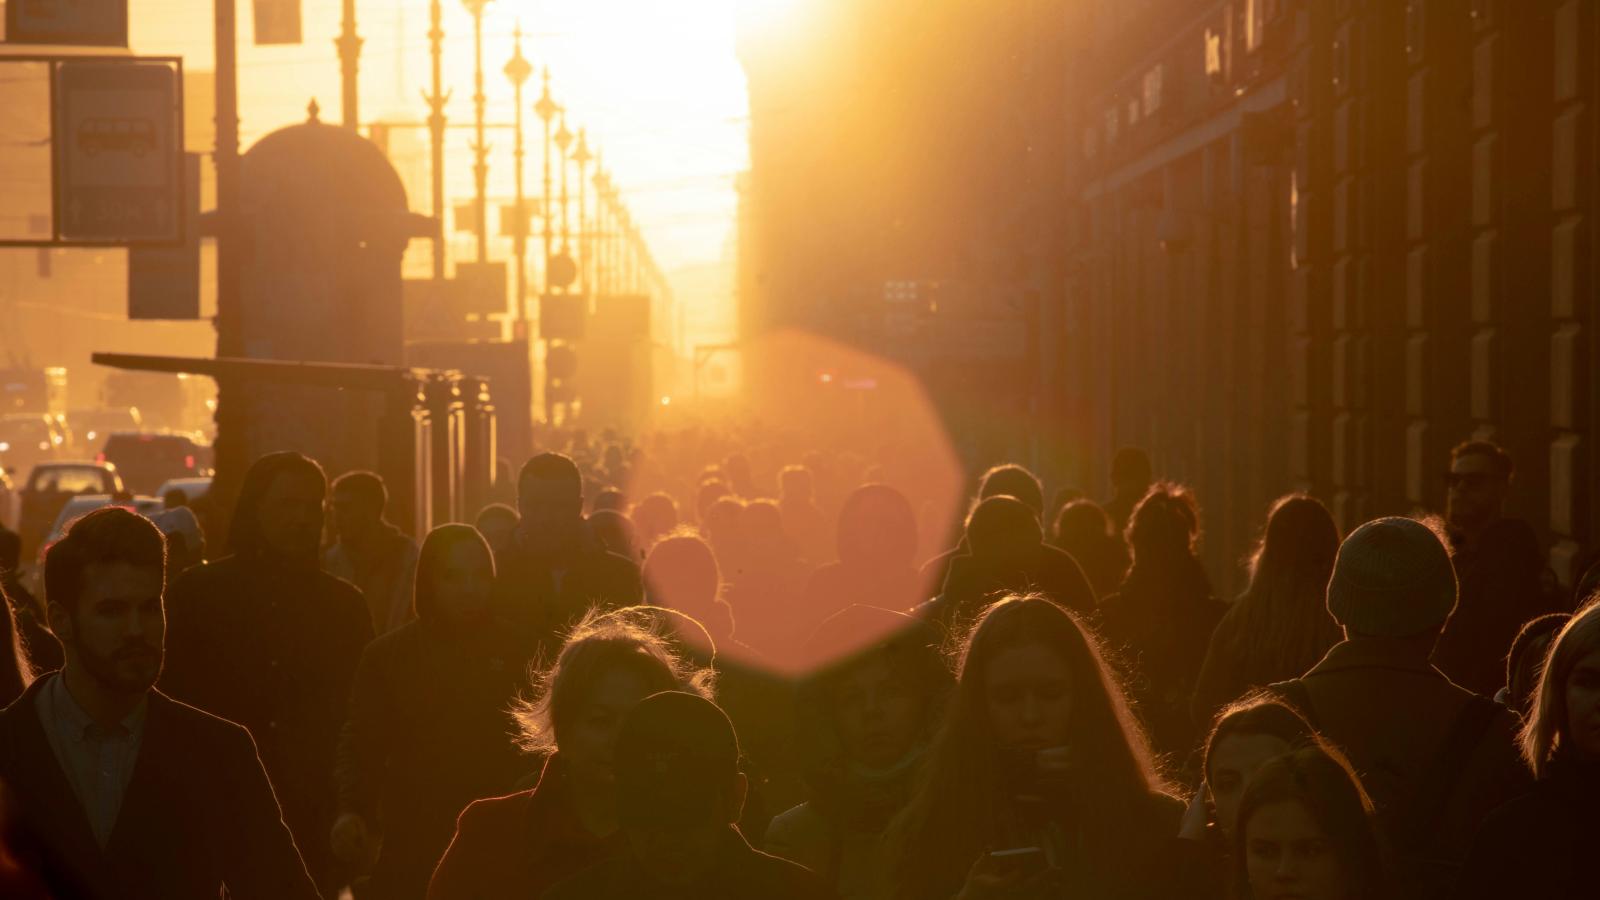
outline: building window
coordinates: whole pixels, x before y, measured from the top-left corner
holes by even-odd
[[[1107,109],[1104,115],[1105,125],[1105,141],[1107,145],[1113,144],[1117,140],[1119,124],[1119,116],[1118,109],[1114,106]]]
[[[1157,112],[1162,104],[1164,64],[1158,64],[1147,72],[1143,79],[1142,91],[1143,101],[1143,115],[1147,118]]]
[[[1204,63],[1206,76],[1214,82],[1221,82],[1224,77],[1222,34],[1208,27],[1204,36]]]

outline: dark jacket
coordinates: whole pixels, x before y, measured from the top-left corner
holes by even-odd
[[[340,812],[358,812],[383,840],[370,883],[374,898],[423,898],[437,863],[450,842],[458,816],[471,801],[509,792],[532,764],[512,746],[514,727],[507,708],[526,683],[526,664],[500,626],[491,622],[481,635],[456,635],[426,610],[419,610],[420,617],[372,641],[361,656],[346,725],[339,744],[338,777]]]
[[[1159,752],[1182,755],[1190,752],[1198,736],[1190,715],[1190,702],[1206,650],[1206,637],[1213,632],[1225,609],[1211,594],[1209,580],[1197,560],[1182,559],[1163,566],[1133,567],[1117,594],[1105,598],[1099,610],[1103,638],[1128,671],[1130,692]]]
[[[1528,789],[1532,778],[1517,752],[1515,737],[1519,722],[1513,712],[1497,708],[1461,753],[1458,766],[1441,765],[1457,725],[1469,705],[1482,702],[1394,640],[1363,637],[1339,643],[1303,677],[1276,688],[1297,705],[1316,729],[1346,753],[1377,808],[1379,822],[1401,857],[1395,874],[1401,885],[1413,885],[1411,896],[1430,897],[1452,882],[1478,828],[1490,812]],[[1431,775],[1453,768],[1456,772],[1437,803],[1418,799],[1433,793]],[[1296,702],[1289,687],[1299,683],[1306,702]]]
[[[593,866],[553,887],[542,896],[546,900],[635,900],[642,898],[656,900],[820,900],[834,896],[819,878],[802,866],[754,850],[735,828],[730,827],[722,845],[715,868],[701,883],[687,886],[667,886],[653,880],[629,854],[624,853]]]
[[[285,568],[236,554],[187,571],[172,584],[167,595],[167,656],[160,684],[170,695],[249,729],[284,809],[284,816],[317,883],[327,890],[336,879],[328,838],[335,811],[334,762],[339,733],[344,722],[356,665],[373,634],[369,614],[358,589],[319,570]]]
[[[1524,897],[1546,900],[1575,900],[1593,897],[1598,892],[1593,858],[1600,841],[1600,764],[1558,761],[1550,774],[1540,780],[1530,793],[1505,805],[1489,817],[1476,837],[1454,897],[1470,900]]]
[[[235,900],[306,900],[319,897],[282,820],[272,789],[248,733],[235,725],[151,691],[138,755],[115,826],[104,849],[98,845],[79,800],[55,757],[40,720],[36,700],[46,680],[42,678],[0,714],[0,778],[8,787],[22,826],[39,858],[40,867],[56,898],[104,898],[108,900],[216,900],[223,885]]]
[[[523,900],[540,897],[551,885],[619,852],[620,844],[617,836],[597,837],[584,828],[572,806],[559,754],[548,759],[535,789],[471,803],[460,815],[454,837],[434,873],[426,895],[431,900]]]
[[[1454,548],[1453,557],[1459,584],[1458,603],[1434,651],[1432,662],[1453,682],[1475,693],[1492,697],[1506,681],[1506,655],[1523,624],[1545,613],[1560,611],[1545,593],[1541,578],[1547,567],[1546,554],[1531,526],[1520,519],[1500,519],[1472,544]]]
[[[1339,639],[1339,630],[1330,617],[1319,633],[1321,640],[1307,643],[1307,656],[1294,661],[1278,661],[1279,654],[1261,646],[1249,644],[1241,640],[1244,598],[1239,598],[1231,605],[1212,631],[1191,700],[1191,715],[1198,726],[1206,728],[1221,708],[1250,692],[1280,681],[1297,678],[1311,669]],[[1319,610],[1323,601],[1319,598],[1307,598],[1316,600]]]
[[[593,605],[614,608],[638,604],[644,599],[639,567],[629,559],[605,550],[586,535],[576,550],[563,559],[558,589],[552,565],[514,548],[496,558],[498,570],[494,593],[496,614],[508,623],[530,659],[542,651],[547,659],[559,652],[562,632]]]

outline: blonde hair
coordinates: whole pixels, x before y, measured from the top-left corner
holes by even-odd
[[[716,673],[710,668],[695,665],[677,647],[673,631],[698,628],[698,623],[680,613],[655,607],[635,606],[608,612],[592,607],[570,630],[553,664],[531,674],[532,691],[512,702],[510,713],[517,725],[516,746],[530,754],[547,755],[557,750],[561,731],[601,677],[620,668],[640,674],[652,687],[652,692],[676,690],[713,698]]]
[[[1557,754],[1561,752],[1561,744],[1568,726],[1567,691],[1568,682],[1577,664],[1593,652],[1600,651],[1600,598],[1591,598],[1561,630],[1551,644],[1535,693],[1536,701],[1519,737],[1524,758],[1537,777],[1543,777]]]

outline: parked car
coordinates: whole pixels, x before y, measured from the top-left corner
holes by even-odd
[[[165,501],[174,491],[181,491],[183,495],[181,505],[189,505],[208,495],[213,479],[209,476],[203,477],[190,477],[169,479],[161,484],[154,495],[160,497]]]
[[[15,413],[0,417],[0,463],[18,473],[28,471],[38,464],[56,459],[64,451],[65,435],[56,417],[40,413]]]
[[[0,524],[7,528],[14,529],[17,524],[19,499],[9,469],[0,466]]]
[[[119,407],[115,408],[83,409],[69,411],[64,417],[77,453],[94,454],[112,433],[122,431],[137,431],[143,428],[143,419],[137,407]]]
[[[102,493],[98,494],[81,494],[69,498],[57,513],[32,555],[36,562],[31,589],[38,588],[44,567],[44,555],[47,549],[64,535],[68,526],[76,519],[96,509],[113,505],[123,506],[153,519],[163,509],[159,498],[148,496],[134,496],[124,493],[112,494]]]
[[[21,490],[18,532],[22,538],[24,554],[38,547],[62,509],[72,498],[81,495],[122,494],[124,485],[115,468],[109,464],[87,461],[48,462],[35,466]]]
[[[210,470],[211,447],[196,436],[182,433],[141,431],[137,432],[118,431],[110,435],[97,459],[114,465],[131,491],[147,494],[155,492],[162,483],[170,479],[206,476]]]

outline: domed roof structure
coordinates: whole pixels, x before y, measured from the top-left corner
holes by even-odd
[[[309,119],[303,123],[278,129],[261,138],[243,155],[241,164],[243,200],[246,207],[310,203],[331,211],[339,209],[369,213],[407,212],[407,197],[398,174],[377,146],[351,129],[320,122],[313,102]]]

